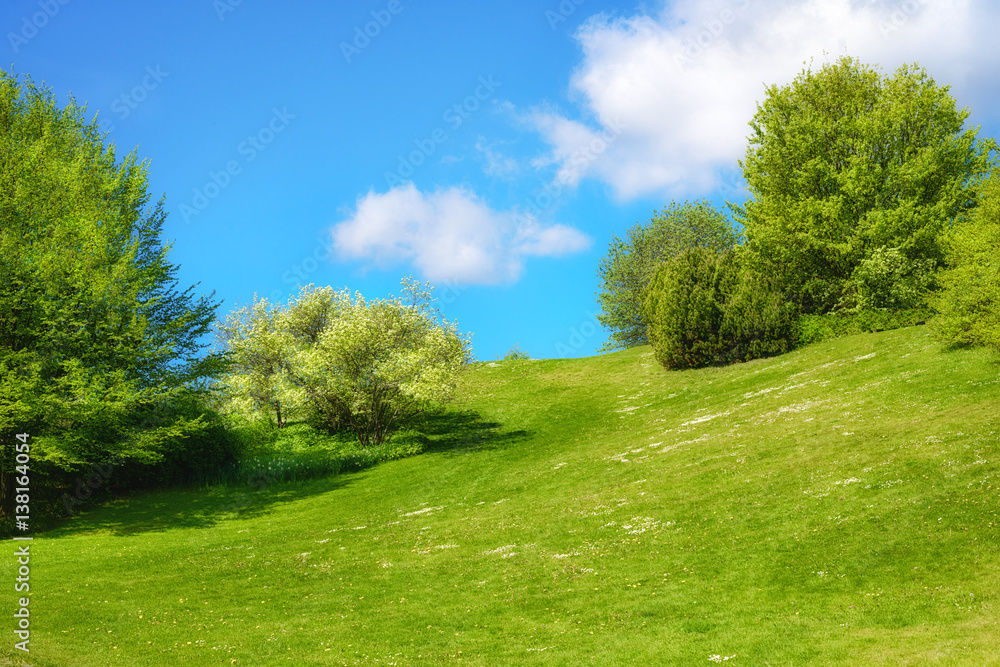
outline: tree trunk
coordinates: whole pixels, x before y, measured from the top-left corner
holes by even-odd
[[[280,400],[275,401],[276,411],[277,424],[277,428],[279,429],[283,428],[285,424],[283,420],[281,408],[281,404]]]

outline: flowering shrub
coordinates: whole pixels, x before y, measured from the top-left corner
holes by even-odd
[[[862,260],[854,272],[853,279],[856,290],[856,310],[894,310],[915,308],[922,304],[927,290],[931,283],[934,264],[932,260],[911,261],[897,248],[882,247],[873,251],[870,256]]]
[[[430,405],[451,400],[459,371],[471,356],[469,337],[460,335],[454,323],[442,320],[431,306],[430,288],[404,279],[405,302],[398,298],[368,301],[360,294],[307,285],[288,307],[270,307],[265,303],[233,314],[223,327],[235,365],[224,381],[231,408],[237,412],[262,414],[275,418],[280,429],[293,411],[304,414],[309,422],[330,431],[350,429],[364,447],[381,445],[392,432]]]

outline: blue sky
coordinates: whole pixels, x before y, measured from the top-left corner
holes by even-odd
[[[477,358],[491,360],[517,343],[535,358],[591,356],[607,337],[596,321],[597,266],[611,238],[675,200],[707,198],[718,204],[745,198],[737,170],[752,114],[767,85],[788,83],[810,59],[816,67],[847,53],[890,72],[905,62],[918,62],[972,112],[969,123],[982,126],[981,136],[997,136],[1000,125],[1000,53],[993,36],[1000,9],[987,1],[799,1],[733,0],[635,3],[585,0],[485,3],[385,0],[346,3],[191,0],[161,3],[5,0],[0,11],[6,66],[46,84],[62,102],[71,94],[102,122],[121,154],[133,149],[148,162],[153,200],[165,195],[169,217],[164,229],[183,286],[194,283],[224,299],[220,315],[258,295],[283,303],[305,283],[346,287],[375,299],[397,292],[402,276],[432,281],[443,313],[471,333]]]

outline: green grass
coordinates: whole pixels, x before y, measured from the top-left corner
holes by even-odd
[[[779,357],[730,367],[666,373],[645,347],[587,359],[477,363],[464,377],[464,403],[427,419],[425,453],[348,473],[305,481],[158,493],[93,509],[34,540],[31,573],[32,650],[27,664],[84,667],[167,665],[665,665],[712,664],[712,657],[731,665],[977,665],[1000,664],[998,465],[1000,363],[985,350],[942,351],[920,327],[834,339]],[[15,561],[9,554],[0,563],[6,582],[14,580]]]

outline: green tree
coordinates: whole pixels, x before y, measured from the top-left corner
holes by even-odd
[[[933,302],[941,313],[930,322],[938,337],[946,342],[961,345],[986,345],[1000,351],[1000,168],[980,186],[977,206],[968,218],[956,224],[946,238],[946,268],[939,276],[941,290]]]
[[[899,310],[916,308],[925,304],[928,290],[933,281],[934,260],[910,260],[897,248],[881,248],[875,248],[869,256],[861,260],[854,272],[853,287],[857,290],[854,299],[857,311],[870,310]]]
[[[432,306],[431,287],[404,279],[402,298],[367,301],[359,294],[307,285],[286,309],[259,306],[256,314],[247,308],[235,312],[221,328],[235,366],[223,381],[235,410],[277,415],[277,406],[295,406],[329,429],[350,428],[364,447],[381,444],[390,434],[430,405],[452,399],[460,369],[470,359],[470,340],[458,334],[455,324],[444,321]],[[252,320],[257,326],[243,325]]]
[[[776,272],[786,293],[806,314],[856,308],[858,268],[879,249],[895,249],[910,267],[939,266],[943,258],[940,233],[972,205],[971,184],[991,168],[995,146],[993,140],[977,141],[978,128],[962,128],[970,112],[958,109],[946,86],[940,86],[917,65],[900,67],[892,76],[885,76],[853,59],[845,57],[814,72],[806,69],[788,86],[771,86],[751,122],[752,133],[742,167],[751,197],[738,212],[751,254],[761,273]]]
[[[714,251],[721,251],[734,247],[739,239],[729,219],[705,200],[680,204],[672,203],[643,224],[637,224],[629,229],[624,240],[614,236],[610,242],[608,254],[602,259],[599,267],[600,291],[597,295],[602,311],[596,318],[610,332],[609,339],[602,347],[601,352],[648,344],[647,324],[642,315],[642,296],[653,274],[663,262],[689,248],[702,248]]]
[[[222,369],[218,357],[200,355],[217,304],[210,297],[194,298],[193,287],[181,292],[176,289],[176,265],[169,263],[160,235],[165,216],[162,199],[150,208],[146,165],[138,162],[134,151],[118,161],[113,144],[106,146],[96,121],[86,122],[83,109],[72,100],[64,109],[57,106],[50,91],[0,70],[0,443],[4,500],[9,499],[13,434],[22,431],[33,434],[32,463],[53,470],[73,471],[89,463],[135,461],[155,465],[167,445],[206,426],[200,416],[183,415],[148,426],[139,415],[200,387]]]

